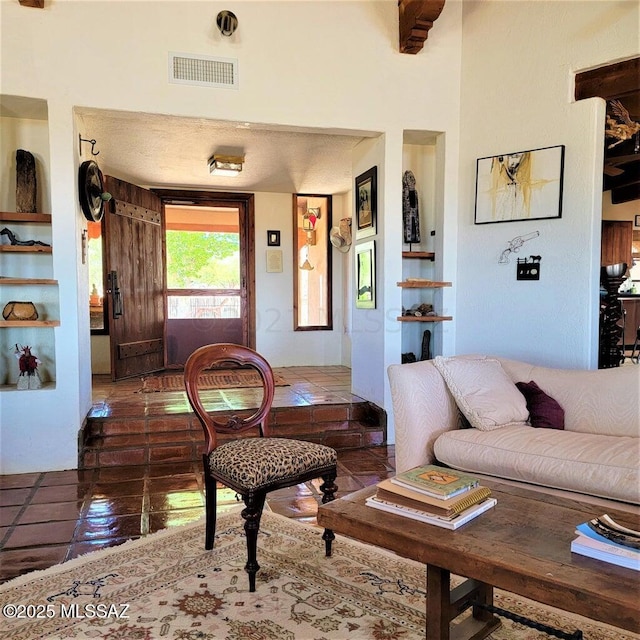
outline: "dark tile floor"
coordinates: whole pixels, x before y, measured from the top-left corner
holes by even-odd
[[[42,569],[97,549],[117,545],[128,539],[140,537],[164,528],[182,525],[202,517],[204,513],[203,479],[199,463],[189,461],[180,463],[106,467],[91,469],[0,476],[0,582],[36,569]],[[338,452],[338,497],[393,475],[395,459],[392,445],[342,451]],[[321,495],[318,482],[313,481],[269,494],[268,505],[273,512],[314,524]],[[111,384],[101,380],[94,388],[94,401],[106,411],[116,408],[118,395]],[[309,395],[322,402],[322,385],[329,386],[333,381],[318,376],[317,368],[309,389]],[[167,411],[171,412],[171,394],[137,394],[143,404],[152,395],[155,403],[165,403]],[[219,488],[218,508],[236,504],[235,495],[227,489]],[[344,372],[339,372],[342,384],[333,387],[329,393],[345,393]],[[333,380],[337,372],[326,372]],[[253,395],[248,389],[247,398]]]

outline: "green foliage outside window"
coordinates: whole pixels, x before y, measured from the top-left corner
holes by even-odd
[[[167,267],[167,287],[171,289],[190,288],[240,288],[239,233],[220,233],[167,230],[166,235]]]

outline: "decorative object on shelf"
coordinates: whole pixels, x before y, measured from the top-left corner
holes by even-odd
[[[18,149],[16,152],[16,211],[19,213],[35,213],[37,210],[36,206],[37,184],[35,158],[29,151]]]
[[[410,244],[419,243],[421,239],[420,234],[419,211],[418,194],[416,188],[416,182],[414,174],[410,171],[405,171],[403,175],[403,199],[402,203],[403,218],[404,242]]]
[[[280,230],[267,230],[267,246],[280,246],[281,240],[281,234]]]
[[[352,222],[351,218],[344,218],[339,221],[339,226],[333,227],[330,231],[330,241],[332,245],[342,253],[347,253],[351,246],[352,240],[351,228]]]
[[[422,361],[431,359],[431,351],[430,347],[431,337],[431,331],[426,329],[423,333],[422,348],[420,360]]]
[[[102,218],[104,214],[104,203],[112,199],[112,197],[110,193],[104,191],[104,183],[102,174],[96,162],[92,160],[88,160],[81,164],[79,170],[79,201],[84,215],[87,220],[95,222],[99,222]]]
[[[416,303],[411,307],[404,312],[404,315],[409,316],[421,317],[426,316],[433,316],[437,315],[433,309],[433,305],[428,303]]]
[[[356,245],[357,258],[356,263],[356,280],[357,284],[356,301],[356,307],[363,309],[376,309],[376,288],[375,265],[375,241],[370,241]]]
[[[38,319],[38,312],[33,302],[27,301],[10,301],[5,306],[2,312],[3,320],[10,321],[33,321]]]
[[[518,253],[524,243],[540,236],[539,230],[524,235],[515,237],[509,241],[506,248],[502,252],[498,261],[499,264],[509,264],[510,253]]]
[[[41,388],[42,384],[37,368],[41,361],[31,352],[31,347],[27,346],[19,346],[15,344],[15,355],[18,360],[19,366],[19,373],[17,383],[17,389],[21,390],[32,389],[37,389]]]
[[[401,364],[413,363],[417,361],[416,358],[415,354],[412,352],[409,352],[401,354]]]
[[[32,240],[22,241],[18,240],[17,236],[9,229],[6,227],[0,230],[0,236],[4,235],[8,237],[11,245],[14,246],[36,246],[34,245],[43,246],[52,246],[48,244],[41,241]]]
[[[601,285],[606,291],[606,295],[601,299],[600,308],[599,345],[599,369],[619,367],[624,360],[624,348],[622,343],[624,338],[623,313],[622,305],[619,299],[618,291],[625,278],[627,263],[619,263],[614,265],[605,266],[601,268]]]
[[[629,112],[622,104],[619,100],[609,100],[610,110],[614,117],[607,115],[606,120],[605,137],[617,140],[607,146],[610,149],[627,140],[631,139],[634,135],[637,136],[640,132],[640,123],[632,120]]]
[[[523,220],[531,220],[561,217],[563,181],[564,153],[564,145],[556,146],[477,159],[475,218],[475,224],[496,223]]]
[[[517,259],[517,280],[527,280],[531,281],[540,279],[540,266],[541,256],[535,256],[531,255],[529,258]]]
[[[361,238],[368,237],[376,234],[377,198],[377,165],[355,178],[355,186],[356,237]]]

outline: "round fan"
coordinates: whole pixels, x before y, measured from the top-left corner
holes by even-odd
[[[81,208],[86,219],[90,221],[99,222],[102,218],[104,214],[104,203],[111,199],[111,194],[104,191],[103,180],[102,174],[96,162],[92,160],[88,160],[81,164],[79,170],[79,199]]]

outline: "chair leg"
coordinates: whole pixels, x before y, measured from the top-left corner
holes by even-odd
[[[209,550],[213,549],[215,536],[216,524],[217,492],[217,485],[216,480],[209,475],[205,469],[205,549]]]
[[[241,514],[245,521],[244,525],[247,543],[247,549],[248,557],[245,569],[249,576],[249,592],[255,592],[256,574],[260,567],[257,561],[257,540],[261,517],[266,495],[264,492],[257,494],[242,495],[246,507]]]
[[[319,487],[323,494],[322,501],[323,504],[335,500],[335,493],[339,487],[335,484],[336,474],[335,470],[322,476],[324,483]],[[329,529],[325,529],[322,537],[325,542],[325,556],[331,556],[332,541],[335,539],[335,535],[333,531]]]

